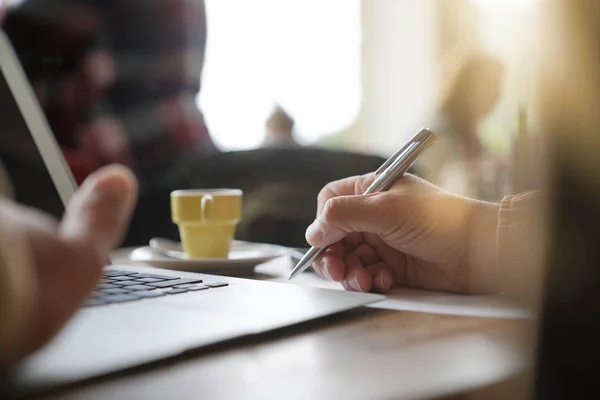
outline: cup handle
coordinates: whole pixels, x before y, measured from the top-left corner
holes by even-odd
[[[204,194],[201,199],[201,221],[205,222],[208,218],[207,214],[208,206],[213,203],[214,203],[214,198],[212,195],[208,194]]]

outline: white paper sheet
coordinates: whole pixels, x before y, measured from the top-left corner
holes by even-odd
[[[466,295],[399,288],[388,293],[386,299],[368,306],[375,308],[418,312],[464,316],[495,318],[528,318],[532,315],[525,310],[516,306],[501,296],[481,295]],[[285,282],[301,285],[334,289],[345,290],[340,284],[323,279],[311,272],[305,272],[289,282],[286,278],[277,278],[272,281]]]
[[[386,309],[442,314],[494,318],[528,318],[531,316],[527,311],[512,304],[501,296],[464,295],[449,293],[442,293],[410,289],[395,289],[386,299],[380,302],[370,305],[370,307]]]

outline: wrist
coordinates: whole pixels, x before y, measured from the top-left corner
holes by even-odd
[[[496,293],[500,293],[499,275],[497,255],[497,232],[499,213],[500,208],[499,204],[473,200],[473,211],[469,227],[470,235],[469,239],[468,264],[474,279],[474,286],[471,291],[476,292],[488,293],[492,292]]]

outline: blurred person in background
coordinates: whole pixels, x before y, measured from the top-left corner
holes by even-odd
[[[478,136],[479,123],[493,110],[500,99],[504,70],[503,64],[492,56],[480,51],[475,51],[454,57],[447,63],[443,83],[444,88],[437,114],[430,125],[433,130],[440,135],[441,139],[432,150],[425,154],[419,162],[419,168],[425,177],[446,189],[463,194],[483,198],[488,197],[480,183],[483,173],[482,166],[486,163],[494,165],[493,155],[486,151]]]
[[[265,138],[262,147],[265,148],[290,148],[299,147],[299,145],[294,138],[294,131],[295,121],[282,107],[276,106],[268,118],[265,125]]]
[[[133,170],[139,182],[140,201],[131,225],[137,231],[129,233],[129,244],[141,244],[144,233],[155,229],[157,235],[168,228],[168,207],[156,199],[167,196],[170,189],[181,187],[189,178],[180,164],[218,151],[210,136],[202,115],[194,102],[199,90],[206,40],[205,9],[203,0],[156,0],[134,1],[98,0],[26,0],[3,9],[2,27],[10,38],[75,178],[79,184],[92,172],[105,165],[116,163],[124,165]],[[160,223],[150,217],[165,214]]]

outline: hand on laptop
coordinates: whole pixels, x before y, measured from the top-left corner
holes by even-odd
[[[344,179],[328,184],[321,192],[318,199],[318,218],[308,229],[306,235],[307,241],[313,246],[320,247],[332,245],[325,254],[314,262],[313,267],[323,277],[341,282],[347,290],[385,292],[396,286],[466,293],[481,293],[496,290],[496,235],[498,206],[451,194],[415,176],[407,175],[398,181],[390,191],[366,196],[361,195],[374,180],[373,174]]]
[[[15,361],[39,348],[51,339],[68,320],[94,287],[108,258],[110,250],[117,244],[125,229],[136,200],[136,182],[132,174],[123,167],[112,166],[100,170],[90,176],[72,198],[63,219],[58,223],[36,210],[25,208],[9,201],[0,201],[0,286],[3,292],[0,296],[0,364]]]

